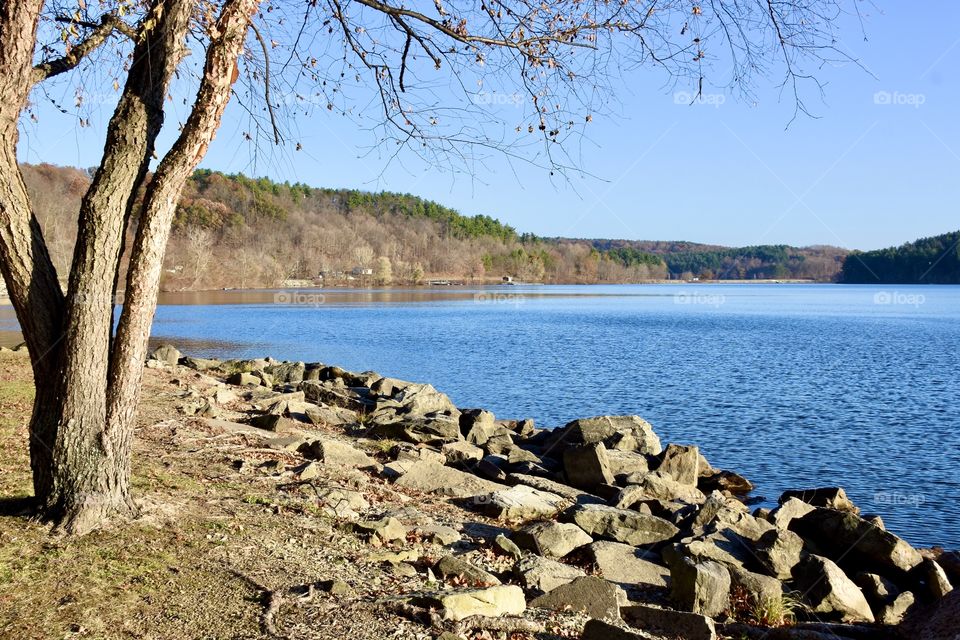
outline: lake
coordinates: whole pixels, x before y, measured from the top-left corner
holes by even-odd
[[[752,480],[769,505],[786,489],[841,485],[864,512],[881,514],[890,529],[916,544],[960,548],[960,420],[957,403],[960,398],[960,286],[690,285],[550,286],[392,290],[311,290],[164,294],[157,314],[153,335],[197,356],[258,357],[315,361],[433,384],[463,407],[484,407],[504,418],[533,417],[539,426],[557,427],[574,418],[603,414],[638,414],[651,422],[664,442],[696,443],[714,466],[735,470]]]

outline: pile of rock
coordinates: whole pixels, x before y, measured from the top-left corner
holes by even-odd
[[[519,614],[527,607],[583,612],[593,619],[584,629],[583,638],[641,638],[647,632],[691,638],[712,638],[728,623],[782,624],[792,619],[841,624],[898,625],[905,616],[936,605],[960,578],[956,554],[923,553],[888,531],[878,517],[864,517],[839,487],[784,492],[776,508],[750,510],[744,498],[753,485],[735,472],[714,469],[695,445],[662,444],[650,423],[636,416],[603,416],[580,419],[554,430],[538,430],[531,420],[500,420],[487,410],[458,408],[434,387],[316,364],[252,360],[222,362],[181,357],[171,346],[155,351],[152,366],[179,363],[244,388],[236,393],[257,406],[249,426],[281,433],[297,424],[333,427],[357,439],[385,441],[383,465],[358,449],[330,437],[294,438],[285,446],[320,462],[368,469],[389,479],[397,489],[447,496],[498,521],[511,534],[497,539],[498,548],[513,557],[512,570],[500,576],[485,572],[452,555],[440,561],[435,571],[442,576],[466,574],[468,588],[410,596],[408,603],[441,612],[445,619]],[[217,397],[194,401],[198,413],[220,403]],[[402,537],[395,523],[376,523],[392,537]],[[843,638],[843,626],[825,632]]]

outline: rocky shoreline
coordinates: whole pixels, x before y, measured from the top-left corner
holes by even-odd
[[[539,430],[531,420],[503,420],[482,409],[460,409],[434,387],[315,363],[244,360],[221,361],[184,357],[170,345],[155,350],[147,366],[183,370],[180,411],[223,433],[245,433],[262,440],[262,447],[282,452],[284,459],[260,463],[249,471],[271,475],[278,483],[310,485],[338,525],[375,548],[393,572],[424,579],[383,604],[391,611],[424,625],[424,637],[534,637],[546,627],[541,612],[579,612],[584,623],[562,635],[590,640],[653,638],[960,638],[960,578],[960,553],[917,549],[885,529],[879,517],[862,514],[840,488],[810,488],[783,493],[776,508],[749,510],[747,497],[753,486],[733,471],[714,469],[696,446],[662,443],[651,425],[638,416],[602,416],[576,420],[556,430]],[[347,469],[389,481],[391,487],[409,497],[410,512],[393,516],[371,509],[362,491],[316,483],[331,469]],[[416,495],[446,498],[462,515],[461,522],[419,524]],[[308,587],[332,590],[348,588],[334,581]],[[477,530],[475,515],[490,523]],[[238,458],[237,468],[252,464]]]

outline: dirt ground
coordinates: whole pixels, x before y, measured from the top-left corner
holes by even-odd
[[[363,516],[394,515],[408,525],[436,523],[464,527],[464,545],[474,545],[477,558],[494,570],[502,559],[483,546],[483,535],[471,537],[473,529],[490,531],[491,523],[440,498],[399,493],[381,478],[361,471],[324,471],[310,483],[297,485],[289,475],[265,472],[259,464],[273,459],[291,466],[299,461],[298,455],[267,448],[253,435],[217,431],[204,421],[178,413],[177,405],[201,375],[183,368],[147,370],[135,448],[133,482],[142,517],[78,538],[52,537],[49,527],[23,513],[23,499],[31,494],[26,428],[33,393],[28,360],[21,354],[0,353],[0,638],[351,638],[435,638],[441,631],[397,614],[389,602],[401,594],[424,589],[430,576],[425,567],[444,551],[416,538],[390,549],[377,549],[353,534],[319,497],[318,488],[340,487],[361,492],[371,507]],[[511,636],[547,639],[578,636],[583,616],[549,614],[543,634]],[[413,548],[418,556],[415,575],[378,560],[375,554]],[[309,586],[337,579],[350,586],[335,595]],[[507,636],[474,634],[468,637],[491,638]],[[544,612],[528,611],[528,618],[542,616]]]

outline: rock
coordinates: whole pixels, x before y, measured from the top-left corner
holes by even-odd
[[[534,555],[527,555],[520,560],[516,568],[521,583],[525,588],[538,594],[546,593],[585,575],[583,571],[576,567],[564,564],[554,560]]]
[[[749,596],[751,602],[762,605],[766,603],[779,602],[783,599],[784,587],[779,579],[731,566],[727,566],[731,579],[731,588],[738,588]]]
[[[681,638],[685,640],[716,640],[717,636],[714,621],[709,617],[694,613],[676,611],[641,605],[633,605],[621,608],[621,616],[630,626],[646,631],[673,638]]]
[[[622,484],[623,479],[632,474],[644,474],[649,472],[649,461],[645,455],[631,451],[607,450],[607,458],[610,471],[616,480]]]
[[[218,360],[212,359],[207,359],[187,356],[187,357],[182,358],[183,365],[197,371],[206,371],[219,368],[222,363]]]
[[[339,407],[323,406],[312,404],[305,404],[304,413],[309,422],[315,425],[324,426],[339,426],[347,424],[352,424],[358,422],[358,417],[356,413]]]
[[[461,412],[459,419],[459,427],[461,433],[469,444],[483,447],[491,437],[503,431],[509,433],[506,429],[496,424],[494,414],[488,411],[480,409],[469,409]]]
[[[704,531],[716,531],[724,529],[731,529],[741,536],[756,542],[768,531],[774,530],[774,526],[767,521],[758,519],[748,513],[747,507],[738,500],[726,497],[718,492],[714,492],[707,499],[691,523],[691,527],[695,532]]]
[[[330,438],[321,438],[310,443],[306,453],[310,457],[321,461],[327,466],[333,468],[365,468],[374,464],[374,460],[361,451],[347,443]]]
[[[650,424],[638,416],[601,416],[574,420],[549,437],[548,446],[553,447],[603,443],[609,449],[656,455],[660,453],[662,449],[660,441]]]
[[[399,414],[415,416],[443,415],[454,418],[459,425],[460,412],[453,403],[448,396],[438,391],[432,386],[428,384],[422,384],[410,383],[398,391],[394,397],[396,401],[400,406]]]
[[[668,477],[681,484],[696,487],[698,481],[700,468],[699,467],[700,457],[698,447],[670,444],[660,455],[661,461],[656,471],[662,476]]]
[[[304,437],[297,435],[291,435],[289,436],[282,436],[268,439],[263,444],[268,448],[282,451],[295,452],[299,451],[307,442]]]
[[[602,484],[613,484],[614,478],[610,471],[606,453],[606,449],[602,443],[597,443],[568,448],[563,453],[564,470],[569,485],[586,490],[593,489]]]
[[[949,580],[954,584],[960,584],[960,552],[954,551],[944,552],[937,557],[936,561],[944,570]]]
[[[522,550],[511,540],[503,534],[498,534],[493,542],[494,549],[505,555],[513,558],[514,560],[519,561],[523,556]]]
[[[318,489],[317,498],[324,512],[335,517],[347,520],[355,520],[359,518],[359,513],[368,510],[370,506],[361,492],[344,489],[334,488]]]
[[[366,559],[367,562],[375,564],[386,563],[390,564],[394,569],[398,566],[407,563],[419,561],[419,554],[413,550],[403,550],[401,551],[383,551],[369,554]]]
[[[484,451],[479,447],[464,441],[448,442],[441,447],[441,451],[449,464],[460,465],[467,465],[480,461],[484,455]]]
[[[333,406],[348,410],[355,413],[368,413],[373,406],[372,401],[355,389],[349,388],[342,384],[337,384],[327,381],[319,381],[308,380],[301,383],[301,388],[304,393],[306,400],[320,406]]]
[[[274,386],[274,380],[272,376],[261,370],[252,371],[252,375],[260,379],[261,385],[271,388]]]
[[[710,560],[697,560],[682,556],[676,556],[670,562],[671,590],[671,598],[682,610],[712,617],[722,614],[729,608],[731,581],[730,573],[724,565]]]
[[[725,470],[713,470],[712,472],[705,475],[702,472],[697,485],[700,490],[706,493],[716,490],[723,491],[738,495],[742,495],[751,492],[754,488],[753,484],[746,478],[734,472]]]
[[[816,508],[796,498],[789,498],[783,502],[776,508],[771,511],[768,519],[777,529],[787,529],[792,521],[813,511]]]
[[[756,558],[766,574],[781,580],[789,579],[795,566],[800,562],[804,544],[802,538],[792,531],[781,529],[775,529],[762,535],[759,540],[755,550]]]
[[[701,504],[707,499],[702,492],[694,486],[679,483],[672,478],[660,476],[658,471],[657,473],[648,473],[639,478],[634,475],[628,476],[627,480],[630,484],[619,492],[614,503],[619,508],[630,508],[643,501],[653,499],[667,501],[679,500],[691,504]]]
[[[958,640],[960,636],[960,590],[954,590],[945,597],[929,606],[917,607],[914,611],[910,611],[899,628],[905,638],[920,640]]]
[[[167,364],[173,366],[177,365],[181,357],[181,354],[173,345],[165,344],[156,349],[151,353],[150,358]]]
[[[874,622],[875,618],[864,595],[853,581],[830,559],[820,556],[811,554],[798,564],[793,573],[794,583],[815,613],[844,622]]]
[[[265,372],[271,375],[276,383],[284,383],[297,384],[303,381],[306,368],[304,362],[286,362],[271,365],[265,368]]]
[[[379,395],[390,397],[394,396],[404,389],[415,383],[413,383],[393,378],[385,377],[381,377],[370,385],[371,391]]]
[[[341,597],[351,597],[355,595],[354,589],[347,583],[341,580],[327,580],[316,583],[317,588],[331,595]]]
[[[597,496],[578,490],[558,482],[537,476],[526,474],[512,473],[507,476],[507,482],[516,485],[522,485],[556,494],[567,499],[572,503],[585,504],[591,503],[598,504],[606,502]]]
[[[513,533],[513,539],[519,547],[529,550],[544,557],[559,559],[576,549],[592,543],[593,539],[576,524],[568,523],[559,523],[551,521],[532,523]]]
[[[920,580],[923,591],[917,594],[929,600],[938,600],[946,596],[953,588],[943,568],[935,561],[929,558],[924,558],[920,565],[914,571],[915,576]]]
[[[782,504],[792,497],[816,507],[822,507],[859,514],[860,510],[847,497],[843,488],[837,487],[802,490],[788,490],[781,495],[778,503]]]
[[[405,474],[396,481],[395,486],[401,488],[432,493],[436,493],[457,498],[465,498],[487,493],[492,493],[505,487],[477,477],[471,474],[429,461],[418,461],[409,465]]]
[[[508,460],[505,456],[491,454],[484,457],[471,469],[477,474],[492,480],[500,482],[505,481],[508,475],[504,468],[508,465]]]
[[[626,544],[613,542],[599,541],[589,545],[588,554],[604,578],[625,588],[648,587],[668,587],[670,573],[668,569],[654,562],[656,555]]]
[[[460,437],[458,422],[454,418],[447,416],[436,416],[426,417],[415,416],[411,417],[395,417],[388,420],[371,422],[367,435],[372,438],[395,440],[401,440],[417,444],[421,443],[441,445],[448,442],[457,441]]]
[[[754,559],[750,541],[732,530],[725,528],[696,536],[682,539],[678,546],[683,547],[683,554],[700,559],[716,561],[729,567],[736,567],[742,569]]]
[[[906,572],[923,562],[921,554],[906,542],[895,535],[873,525],[852,512],[823,508],[817,508],[807,514],[791,521],[790,528],[806,540],[811,540],[826,555],[850,565],[866,569],[876,569],[883,573],[890,572]]]
[[[458,578],[469,586],[476,587],[483,587],[497,585],[501,584],[500,580],[493,575],[486,571],[476,567],[468,562],[459,557],[450,555],[445,557],[440,560],[436,567],[438,574],[447,579]]]
[[[295,471],[299,480],[304,481],[314,479],[320,475],[320,466],[314,462],[308,462],[295,468]]]
[[[221,362],[217,369],[227,375],[238,373],[249,373],[264,368],[270,364],[264,359],[254,359],[252,360],[229,360]]]
[[[861,572],[853,577],[853,581],[861,590],[874,612],[878,612],[888,605],[892,603],[901,592],[899,588],[889,580],[879,575],[865,572]]]
[[[592,619],[587,621],[580,636],[581,640],[648,640],[650,637],[645,634],[635,633],[601,620]]]
[[[591,536],[604,538],[633,545],[651,544],[671,539],[679,532],[678,528],[670,522],[654,516],[603,505],[588,504],[578,506],[573,513],[573,521]]]
[[[561,496],[522,485],[518,485],[508,489],[497,491],[484,496],[477,496],[475,502],[481,506],[482,511],[491,517],[503,520],[527,520],[549,518],[570,506],[570,502]]]
[[[378,539],[381,542],[403,541],[406,539],[407,529],[400,521],[392,517],[388,517],[379,520],[365,521],[352,524],[353,528],[358,534]]]
[[[436,544],[444,546],[449,546],[455,544],[463,538],[460,533],[451,527],[439,525],[425,525],[415,529],[416,534]]]
[[[520,615],[526,610],[526,604],[522,589],[515,585],[499,585],[482,589],[460,590],[411,597],[411,604],[441,610],[441,615],[444,620],[459,621],[472,616],[498,617],[508,615]]]
[[[225,380],[229,384],[240,386],[259,386],[261,383],[261,379],[249,373],[242,373],[238,372],[231,375]]]
[[[300,431],[300,424],[293,420],[278,414],[269,413],[256,416],[250,419],[250,424],[256,428],[277,433],[292,433]]]
[[[897,625],[901,623],[907,613],[915,603],[915,597],[913,593],[909,591],[905,591],[897,596],[892,602],[882,607],[877,615],[877,622],[884,625]],[[955,630],[960,627],[960,617],[953,624],[952,628]],[[920,638],[932,638],[933,636],[924,635],[922,636],[913,636]],[[959,640],[956,634],[952,640]]]
[[[557,587],[530,602],[531,607],[560,611],[582,612],[592,618],[618,620],[621,602],[626,602],[626,596],[622,589],[610,582],[596,576],[584,576]]]

